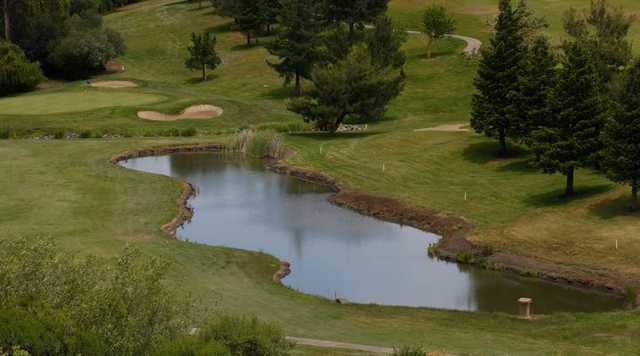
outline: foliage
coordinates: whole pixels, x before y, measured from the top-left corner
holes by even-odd
[[[285,80],[285,84],[290,83],[291,79],[295,80],[295,92],[298,97],[302,94],[301,79],[310,79],[312,66],[322,59],[323,55],[320,34],[322,27],[319,17],[318,1],[312,0],[282,0],[279,20],[280,29],[275,39],[267,48],[271,54],[280,58],[279,63],[269,63]]]
[[[214,341],[226,346],[234,356],[286,356],[293,345],[287,341],[281,328],[272,323],[262,322],[255,318],[238,317],[228,316],[222,316],[204,327],[200,332],[199,337],[206,342],[210,342]]]
[[[432,47],[435,41],[442,39],[447,34],[455,31],[455,21],[451,15],[450,16],[445,6],[433,3],[425,11],[423,17],[423,22],[425,33],[429,39],[427,48],[428,58],[431,58],[432,54]]]
[[[186,67],[190,69],[202,70],[202,79],[204,82],[207,78],[207,69],[215,70],[221,62],[221,60],[217,53],[215,48],[217,40],[215,36],[209,32],[205,32],[201,34],[192,33],[191,45],[187,49],[189,53],[189,57],[185,63]]]
[[[394,348],[393,355],[394,356],[423,356],[427,354],[423,348],[419,346],[403,346],[398,348]]]
[[[366,36],[365,40],[373,64],[383,68],[390,67],[402,70],[406,62],[406,55],[402,49],[408,38],[406,31],[399,29],[394,26],[391,18],[387,16],[379,16],[374,23],[374,28]]]
[[[477,75],[474,84],[477,91],[472,100],[472,109],[471,126],[476,132],[485,134],[486,136],[498,139],[503,157],[508,155],[507,138],[517,139],[523,135],[519,114],[518,99],[520,89],[519,78],[524,66],[527,51],[518,14],[514,11],[510,0],[500,0],[500,13],[495,28],[495,33],[491,39],[490,45],[483,49]]]
[[[335,25],[346,23],[349,29],[350,38],[354,40],[355,30],[364,28],[365,23],[370,22],[387,11],[389,0],[354,0],[350,1],[336,0],[325,0],[321,2],[323,5],[323,16],[326,22]]]
[[[632,195],[631,207],[633,211],[639,209],[638,198],[638,189],[640,185],[640,148],[638,144],[640,136],[640,60],[625,74],[621,91],[616,98],[617,105],[612,119],[608,121],[603,135],[605,151],[607,174],[613,181],[631,185]]]
[[[405,77],[392,68],[381,68],[373,63],[367,48],[357,45],[346,58],[335,63],[316,67],[313,72],[312,79],[314,87],[307,96],[292,101],[289,105],[289,110],[302,115],[307,122],[314,122],[320,130],[335,132],[347,116],[366,121],[381,117],[390,101],[399,95],[403,88]]]
[[[528,51],[529,54],[525,60],[523,71],[520,77],[518,101],[519,116],[521,120],[519,124],[522,128],[523,138],[525,142],[530,143],[531,139],[531,133],[547,125],[552,124],[552,113],[550,109],[550,104],[552,97],[552,91],[556,83],[558,62],[553,49],[547,38],[543,36],[539,36],[533,42]]]
[[[600,134],[603,124],[603,107],[599,92],[599,78],[589,49],[582,46],[580,42],[573,42],[564,44],[564,54],[561,61],[562,67],[558,76],[558,80],[551,97],[551,107],[553,119],[542,128],[534,132],[532,138],[534,151],[536,155],[536,165],[546,173],[561,173],[567,176],[566,195],[574,194],[574,172],[577,167],[588,165],[591,159],[601,148]]]
[[[234,141],[231,146],[235,152],[239,152],[253,158],[262,158],[279,159],[283,157],[286,149],[282,141],[281,136],[272,130],[266,130],[258,131],[250,129],[246,129],[239,132],[234,139]]]
[[[566,12],[563,19],[565,30],[575,41],[579,41],[592,52],[599,75],[605,84],[614,78],[620,67],[627,66],[632,59],[632,51],[631,44],[627,38],[631,25],[636,17],[632,15],[627,15],[622,8],[615,8],[609,5],[608,0],[592,0],[590,10],[586,13],[580,14],[576,9],[572,8]]]
[[[19,92],[28,91],[34,88],[43,78],[40,68],[38,63],[30,63],[20,48],[14,45],[4,41],[0,41],[0,96],[6,95]]]
[[[17,341],[30,352],[40,354],[35,345],[52,350],[52,354],[67,354],[66,350],[86,354],[145,354],[157,339],[171,336],[186,327],[188,321],[187,302],[180,300],[164,287],[161,280],[167,270],[167,265],[157,259],[146,257],[136,250],[127,247],[113,266],[96,258],[77,259],[67,253],[58,253],[51,242],[41,239],[35,240],[19,239],[15,240],[0,240],[0,258],[3,262],[0,266],[0,308],[10,310],[17,315],[32,314],[32,318],[9,319],[15,321],[6,326],[0,345],[7,346]]]

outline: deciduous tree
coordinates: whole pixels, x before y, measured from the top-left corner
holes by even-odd
[[[424,32],[428,38],[427,53],[428,58],[432,58],[432,48],[434,43],[442,38],[447,34],[455,31],[455,21],[449,14],[445,6],[437,4],[431,4],[424,13],[423,18]]]

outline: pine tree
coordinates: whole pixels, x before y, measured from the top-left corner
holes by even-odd
[[[557,76],[557,68],[558,62],[553,50],[547,38],[543,36],[539,36],[534,41],[528,52],[523,73],[520,78],[520,87],[518,100],[517,102],[520,113],[519,117],[521,118],[520,124],[524,142],[531,143],[531,133],[545,126],[552,124],[551,119],[550,102],[553,88],[554,88]]]
[[[390,67],[403,70],[406,60],[406,55],[402,49],[402,47],[407,40],[407,32],[394,27],[392,20],[389,16],[379,16],[375,21],[373,29],[367,35],[365,40],[373,64],[377,65],[383,68]]]
[[[282,6],[279,19],[280,23],[280,30],[275,39],[267,48],[271,54],[280,58],[280,62],[275,64],[269,63],[284,78],[287,85],[293,78],[295,82],[295,92],[298,97],[302,94],[301,79],[310,79],[312,66],[318,62],[322,57],[320,33],[322,29],[322,24],[318,12],[317,0],[281,0]]]
[[[189,57],[184,64],[190,69],[201,70],[202,72],[202,79],[204,82],[207,78],[207,69],[214,70],[221,62],[221,60],[217,54],[215,48],[217,40],[215,36],[208,32],[200,34],[192,33],[192,45],[188,47]]]
[[[313,70],[312,79],[314,87],[307,96],[293,100],[288,109],[302,115],[307,122],[314,122],[319,129],[334,132],[338,129],[345,118],[352,117],[362,120],[370,120],[381,117],[387,105],[402,92],[405,77],[395,69],[389,68],[381,68],[371,62],[368,49],[364,46],[355,46],[346,58],[336,63],[318,67]]]
[[[522,136],[517,99],[519,95],[519,76],[523,70],[525,57],[527,53],[525,43],[521,32],[522,28],[518,17],[511,4],[511,0],[500,0],[500,13],[495,28],[495,33],[488,47],[483,50],[476,79],[474,83],[477,91],[472,100],[472,109],[471,126],[475,131],[497,139],[500,145],[500,152],[502,156],[508,155],[507,139],[516,139]]]
[[[600,96],[599,79],[590,51],[578,42],[564,44],[564,54],[561,61],[562,67],[559,73],[557,83],[552,93],[551,102],[552,118],[544,127],[534,132],[533,137],[533,148],[536,155],[536,165],[546,173],[561,173],[567,177],[565,195],[574,195],[574,177],[576,169],[589,163],[591,157],[598,153],[602,146],[600,135],[602,130],[604,110]]]
[[[339,24],[344,23],[348,25],[349,31],[349,37],[354,41],[356,30],[364,28],[365,23],[372,21],[379,16],[385,13],[387,9],[389,0],[324,0],[323,6],[325,19],[328,23]]]
[[[265,0],[237,0],[237,4],[234,11],[233,17],[241,32],[242,32],[246,35],[247,45],[251,45],[251,41],[254,36],[256,37],[256,44],[258,33],[266,23],[264,12]]]
[[[616,100],[617,106],[612,119],[608,123],[604,131],[605,155],[605,164],[608,175],[613,181],[630,185],[632,193],[631,208],[634,212],[640,208],[638,200],[638,190],[640,186],[640,66],[640,59],[629,71],[626,76],[620,93]]]

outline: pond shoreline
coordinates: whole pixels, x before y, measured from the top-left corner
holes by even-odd
[[[289,149],[287,155],[279,160],[267,159],[265,164],[268,169],[276,173],[295,177],[330,188],[335,193],[329,198],[330,203],[385,221],[413,227],[442,237],[436,245],[430,248],[429,252],[442,259],[463,264],[476,265],[489,269],[509,272],[584,289],[596,290],[615,296],[622,296],[625,292],[625,286],[619,279],[609,275],[596,276],[582,270],[573,269],[527,257],[513,255],[502,252],[495,252],[488,248],[470,242],[466,237],[473,229],[473,224],[465,218],[442,214],[436,210],[411,206],[401,200],[352,190],[339,183],[335,178],[318,171],[297,167],[286,162],[287,158],[297,153]],[[110,162],[119,168],[119,162],[135,158],[165,155],[177,153],[216,152],[220,153],[229,151],[225,144],[185,144],[153,147],[124,152],[112,157]],[[188,202],[195,194],[194,187],[188,182],[183,182],[183,191],[176,201],[179,211],[176,217],[160,228],[175,240],[177,229],[192,218],[193,211]]]

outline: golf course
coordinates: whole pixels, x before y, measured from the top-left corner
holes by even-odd
[[[563,197],[565,178],[562,174],[544,174],[530,163],[535,155],[526,145],[512,144],[509,157],[498,157],[499,144],[469,127],[480,55],[465,55],[466,41],[448,36],[434,44],[431,59],[426,55],[427,37],[410,32],[403,47],[406,57],[403,92],[389,104],[381,118],[366,123],[366,130],[323,133],[288,108],[294,92],[268,64],[279,61],[263,46],[274,37],[262,36],[258,44],[247,45],[245,36],[235,28],[232,18],[219,16],[209,1],[147,0],[113,10],[104,16],[104,26],[121,33],[128,51],[117,59],[126,70],[111,74],[99,74],[88,80],[45,81],[36,91],[0,97],[0,239],[39,238],[54,241],[57,248],[79,256],[92,255],[112,259],[128,245],[171,264],[163,285],[179,294],[192,296],[206,312],[253,316],[280,324],[287,336],[340,343],[332,345],[296,345],[292,355],[369,355],[368,351],[352,349],[351,344],[385,348],[416,344],[435,355],[632,355],[640,353],[640,298],[640,213],[628,211],[629,187],[612,182],[599,170],[583,167],[576,171],[575,195]],[[164,226],[184,213],[185,181],[177,174],[161,175],[125,167],[128,158],[235,146],[243,130],[275,133],[287,151],[279,162],[267,162],[274,168],[340,189],[334,203],[356,212],[441,235],[464,230],[464,240],[486,252],[486,260],[472,261],[463,254],[445,256],[462,264],[456,266],[552,284],[556,288],[595,294],[615,301],[607,311],[580,312],[560,310],[536,315],[530,320],[503,311],[438,309],[422,305],[401,306],[336,302],[335,298],[308,294],[273,280],[282,262],[266,248],[245,249],[219,246],[170,235]],[[456,23],[455,34],[490,43],[498,0],[444,0]],[[549,24],[544,30],[555,46],[567,38],[562,25],[563,13],[570,8],[589,9],[590,0],[528,0],[529,7]],[[185,68],[191,33],[214,33],[221,63],[203,82],[198,71]],[[402,31],[422,31],[423,12],[433,0],[391,0],[387,14]],[[640,14],[640,0],[609,0],[630,14]],[[632,25],[629,36],[631,43],[640,43],[640,23]],[[207,226],[207,235],[228,229],[223,218],[219,226]],[[208,204],[236,206],[214,194]],[[208,195],[193,181],[195,200]],[[205,207],[192,210],[194,225]],[[420,252],[428,260],[430,249],[426,243]],[[312,82],[303,80],[302,89],[311,90]],[[250,195],[259,182],[243,188]],[[424,288],[437,295],[439,285]],[[360,128],[363,123],[355,120],[346,123]],[[190,178],[205,174],[195,168]],[[517,308],[517,297],[510,307]]]

